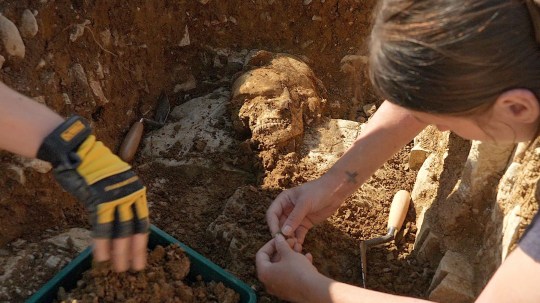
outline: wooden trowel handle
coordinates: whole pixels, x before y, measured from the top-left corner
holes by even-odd
[[[398,232],[401,228],[407,213],[409,206],[411,197],[409,192],[405,190],[400,190],[394,195],[393,200],[391,204],[388,222],[388,229],[393,228]]]
[[[121,159],[128,163],[132,161],[135,155],[141,140],[144,128],[142,120],[134,123],[127,134],[122,143],[118,154]]]

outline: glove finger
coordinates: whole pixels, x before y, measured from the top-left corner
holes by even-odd
[[[93,228],[92,233],[92,238],[108,239],[112,238],[113,234],[113,229],[115,214],[115,209],[112,205],[108,204],[100,204],[97,208],[97,212],[91,213],[90,220]]]
[[[150,223],[149,222],[147,202],[146,195],[142,195],[132,206],[132,211],[134,215],[133,222],[134,230],[134,234],[147,233],[149,228]]]
[[[130,253],[130,238],[119,238],[112,241],[112,255],[113,269],[117,272],[123,272],[129,269],[131,256]]]
[[[138,271],[144,269],[146,265],[147,255],[147,249],[148,235],[147,233],[143,234],[139,233],[132,236],[131,246],[132,266],[131,264],[132,269]]]
[[[134,227],[132,219],[134,218],[133,213],[131,205],[122,205],[115,207],[113,224],[112,225],[112,239],[124,238],[128,237],[134,234]],[[127,220],[122,220],[125,218],[130,218]]]

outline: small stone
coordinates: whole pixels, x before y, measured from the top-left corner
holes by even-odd
[[[26,38],[31,38],[33,37],[37,34],[38,30],[38,25],[34,14],[28,9],[25,9],[22,15],[20,30],[21,35]]]
[[[70,96],[65,93],[63,93],[62,96],[62,98],[65,104],[67,105],[71,105],[72,103],[69,97]]]
[[[11,246],[15,248],[20,248],[26,244],[26,240],[22,239],[19,239],[15,241],[16,242],[11,243]]]
[[[7,173],[8,177],[22,185],[25,185],[26,181],[26,177],[25,177],[23,168],[19,166],[11,164],[9,164],[7,168]]]
[[[429,155],[429,151],[418,146],[414,146],[411,150],[411,151],[409,155],[409,168],[413,170],[419,170]]]
[[[377,109],[375,104],[374,103],[370,103],[363,106],[362,108],[365,114],[369,117],[370,117],[375,113]]]
[[[112,38],[111,32],[107,29],[99,33],[100,38],[104,45],[105,47],[110,46],[111,42],[111,38]]]
[[[71,34],[70,35],[70,39],[73,43],[74,42],[80,37],[84,34],[84,31],[87,25],[89,25],[91,22],[89,20],[85,20],[84,22],[80,24],[76,24]]]
[[[89,83],[91,89],[93,93],[98,99],[100,101],[100,105],[103,105],[109,102],[109,101],[105,96],[101,86],[99,82],[94,80],[90,80]]]
[[[86,73],[84,69],[81,64],[77,63],[76,63],[71,67],[70,71],[72,75],[77,81],[80,84],[85,87],[89,87],[88,80]]]
[[[321,21],[323,20],[321,16],[315,15],[312,16],[312,21]]]
[[[303,3],[304,5],[308,5],[311,4],[312,0],[304,0]]]
[[[36,66],[35,70],[39,70],[43,68],[44,66],[45,68],[46,62],[44,59],[40,59],[40,60]]]
[[[65,234],[61,234],[59,235],[54,237],[46,240],[46,242],[52,243],[53,244],[58,247],[65,249],[69,249],[69,246],[68,241],[69,235]]]
[[[46,266],[50,268],[56,268],[60,263],[62,261],[60,257],[56,256],[50,256],[45,263],[45,267]]]
[[[188,28],[188,27],[186,24],[184,31],[184,35],[180,42],[179,41],[179,46],[182,47],[190,45],[190,38]]]
[[[52,169],[52,165],[48,162],[39,159],[22,157],[23,156],[18,156],[17,158],[18,162],[24,166],[26,168],[30,168],[42,174],[47,173]],[[35,99],[38,97],[34,98]],[[43,103],[44,105],[44,100]]]
[[[18,29],[17,28],[14,23],[4,16],[0,14],[0,33],[1,39],[3,43],[4,48],[8,55],[17,57],[21,58],[21,59],[25,57],[25,46]]]
[[[103,67],[99,61],[97,61],[96,66],[96,75],[99,80],[101,80],[105,78],[105,76],[104,72]]]
[[[183,92],[189,91],[196,88],[197,87],[197,83],[195,77],[192,75],[190,75],[188,79],[184,82],[180,84],[178,84],[173,88],[174,93]]]
[[[204,5],[208,3],[210,1],[208,0],[198,0],[200,3]]]
[[[92,242],[91,234],[89,230],[80,228],[71,228],[68,233],[69,235],[68,244],[73,248],[79,252],[81,252],[89,246]]]

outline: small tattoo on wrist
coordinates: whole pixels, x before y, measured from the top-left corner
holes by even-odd
[[[356,184],[357,182],[356,178],[358,175],[358,173],[356,172],[351,172],[347,171],[344,173],[346,173],[348,178],[347,182]]]

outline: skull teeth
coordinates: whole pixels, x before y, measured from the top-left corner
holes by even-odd
[[[288,125],[288,123],[283,122],[283,120],[276,119],[272,119],[272,120],[276,120],[281,122],[270,122],[259,125],[256,126],[252,131],[253,134],[259,134],[266,130],[270,129],[274,129],[277,127],[286,128]]]

